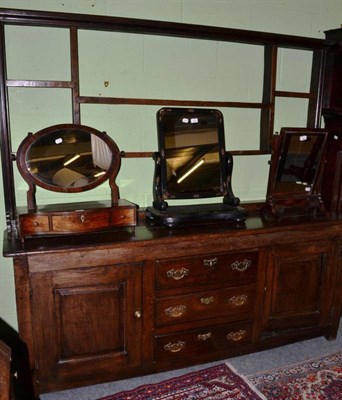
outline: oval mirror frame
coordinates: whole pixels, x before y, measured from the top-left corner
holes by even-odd
[[[18,149],[16,159],[18,168],[20,173],[29,186],[28,201],[29,205],[29,209],[35,208],[35,198],[29,199],[30,196],[34,197],[35,189],[35,185],[51,191],[58,192],[67,192],[71,193],[87,191],[96,187],[108,179],[112,192],[112,202],[116,203],[119,197],[115,180],[121,165],[121,158],[119,149],[115,142],[105,133],[84,125],[76,124],[59,124],[42,129],[34,134],[30,133],[21,143]],[[88,176],[70,168],[66,159],[71,160],[70,154],[60,154],[56,155],[48,145],[56,145],[56,149],[63,141],[66,148],[69,142],[65,139],[67,135],[70,140],[72,152],[80,158],[80,154],[76,151],[78,145],[82,145],[90,149],[87,153],[88,157],[94,157],[94,151],[91,142],[100,144],[98,152],[105,151],[107,157],[106,162],[107,168],[97,167],[101,174],[94,180],[95,174],[90,180],[90,175]],[[60,169],[50,171],[47,179],[43,178],[33,171],[36,168],[32,168],[33,161],[30,166],[30,153],[34,153],[39,161],[40,151],[39,146],[41,146],[44,145],[48,152],[48,158],[44,158],[44,152],[41,150],[41,162],[59,158]],[[69,172],[68,179],[61,179],[62,171]],[[85,139],[82,144],[77,142],[77,138]],[[68,183],[61,184],[63,181]],[[78,180],[78,184],[74,183]],[[101,145],[103,142],[105,146]]]

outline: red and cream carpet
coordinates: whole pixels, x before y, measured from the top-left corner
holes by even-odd
[[[245,378],[239,374],[228,364],[223,364],[170,379],[154,384],[140,386],[135,389],[117,393],[97,400],[196,400],[200,399],[215,400],[342,400],[342,351],[334,354],[300,363],[279,369],[265,372]]]
[[[230,365],[222,364],[217,366],[194,372],[154,384],[144,385],[132,390],[118,393],[98,400],[198,400],[196,399],[217,400],[227,399],[236,400],[257,400],[266,399],[263,395],[259,394],[249,383],[246,379],[235,372]]]
[[[250,381],[257,389],[263,393],[268,400],[342,400],[342,351],[334,354],[300,363],[283,368],[262,373],[248,377]]]

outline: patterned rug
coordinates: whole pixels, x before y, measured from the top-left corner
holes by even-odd
[[[97,400],[195,400],[199,399],[214,400],[267,400],[262,394],[258,393],[256,389],[251,387],[250,383],[243,377],[238,374],[228,363],[216,366],[177,377],[154,384],[144,385],[132,390],[121,392]]]
[[[270,400],[342,400],[342,351],[334,354],[300,363],[281,369],[270,371],[247,377],[251,383]]]

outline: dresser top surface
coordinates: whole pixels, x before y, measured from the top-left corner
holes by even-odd
[[[53,235],[49,236],[37,236],[23,240],[17,239],[11,239],[4,232],[3,254],[8,257],[21,256],[21,255],[70,250],[95,249],[132,245],[137,246],[152,246],[157,243],[162,244],[169,244],[183,242],[195,242],[207,241],[209,237],[213,240],[218,239],[239,240],[266,235],[276,237],[281,241],[297,232],[312,238],[324,238],[328,236],[342,236],[342,220],[319,217],[293,217],[279,220],[273,217],[267,212],[263,212],[257,207],[250,207],[245,223],[236,223],[227,221],[185,224],[170,228],[158,224],[154,225],[145,220],[143,211],[141,211],[137,227],[124,227],[85,234]]]

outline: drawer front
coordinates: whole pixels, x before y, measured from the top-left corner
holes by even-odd
[[[52,226],[54,232],[80,232],[94,230],[108,227],[110,222],[109,219],[109,214],[107,210],[91,212],[77,212],[70,214],[52,215]]]
[[[236,324],[211,326],[192,331],[180,332],[175,334],[159,336],[155,336],[155,361],[160,362],[166,361],[171,363],[176,360],[186,358],[195,359],[200,355],[219,354],[230,349],[244,344],[248,344],[252,342],[252,322]]]
[[[194,321],[223,316],[226,316],[229,321],[234,321],[248,318],[253,315],[253,308],[255,296],[255,290],[253,285],[250,286],[215,290],[184,295],[155,299],[155,320],[156,326],[164,326]]]
[[[253,282],[256,276],[257,269],[258,255],[258,251],[248,251],[250,252],[215,254],[191,257],[187,257],[175,259],[159,260],[155,261],[156,287],[158,290],[200,285],[215,284],[230,281],[234,282],[234,285]]]
[[[35,215],[26,215],[20,216],[21,232],[22,235],[36,234],[49,232],[49,221],[48,216],[42,215],[37,215],[39,214]]]
[[[111,214],[111,225],[114,226],[135,226],[136,224],[136,209],[132,207],[128,208],[121,207],[116,210],[114,209]]]

